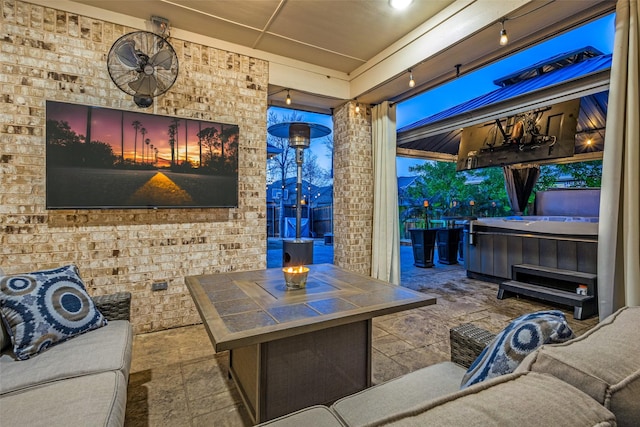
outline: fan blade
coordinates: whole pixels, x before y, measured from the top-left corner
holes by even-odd
[[[139,64],[139,58],[136,52],[135,47],[135,42],[131,40],[126,40],[117,47],[115,51],[116,57],[125,65],[133,68],[137,68]]]
[[[169,50],[165,49],[156,53],[151,59],[149,63],[151,65],[154,67],[161,67],[167,70],[171,68],[172,64],[173,56]]]
[[[166,85],[162,79],[161,80],[160,75],[157,75],[156,78],[157,87],[157,91],[158,95],[163,93],[167,91],[168,89]]]
[[[152,96],[157,86],[156,78],[153,75],[140,74],[138,79],[129,83],[129,87],[135,91],[137,96]]]

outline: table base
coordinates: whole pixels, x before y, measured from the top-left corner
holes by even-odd
[[[371,386],[371,319],[348,324],[263,343],[230,350],[230,373],[253,420],[257,423],[263,422],[315,404],[330,404],[338,399]]]

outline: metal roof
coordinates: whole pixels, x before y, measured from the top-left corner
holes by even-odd
[[[500,87],[503,87],[553,71],[566,66],[584,61],[585,59],[604,55],[602,52],[590,46],[563,53],[557,55],[546,59],[493,81],[494,84]]]
[[[495,104],[544,88],[556,85],[607,69],[611,68],[611,54],[589,58],[577,63],[570,64],[546,73],[511,84],[445,110],[398,129],[398,135],[419,128],[490,105]],[[513,73],[505,78],[513,78]],[[539,68],[540,63],[533,65]],[[522,74],[521,70],[518,74]]]
[[[581,98],[576,134],[575,154],[581,154],[600,151],[604,150],[604,139],[606,123],[606,114],[608,102],[608,90]],[[452,155],[457,155],[462,133],[462,129],[456,129],[451,131],[446,132],[405,143],[398,146],[403,148],[415,150],[421,150],[436,153],[442,153]]]

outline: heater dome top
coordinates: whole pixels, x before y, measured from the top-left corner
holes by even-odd
[[[275,137],[286,138],[290,138],[290,133],[293,129],[294,133],[298,129],[303,129],[308,126],[309,132],[309,138],[311,139],[325,136],[331,133],[331,129],[321,124],[301,122],[282,122],[269,126],[268,133]]]

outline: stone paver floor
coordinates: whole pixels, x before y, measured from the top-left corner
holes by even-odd
[[[126,426],[249,426],[251,422],[233,382],[228,378],[228,352],[215,354],[203,325],[195,325],[170,330],[138,335],[134,339],[133,358],[129,385],[126,418]],[[498,285],[468,278],[460,265],[447,266],[440,264],[428,269],[414,267],[409,247],[402,246],[402,286],[435,294],[438,298],[438,304],[373,319],[373,382],[378,383],[450,358],[449,329],[463,323],[472,323],[497,333],[513,319],[528,312],[558,307],[522,298],[496,299]],[[571,308],[563,309],[575,333],[579,335],[596,324],[597,317],[582,321],[574,321]],[[332,248],[321,248],[323,260],[331,259],[327,252]]]

